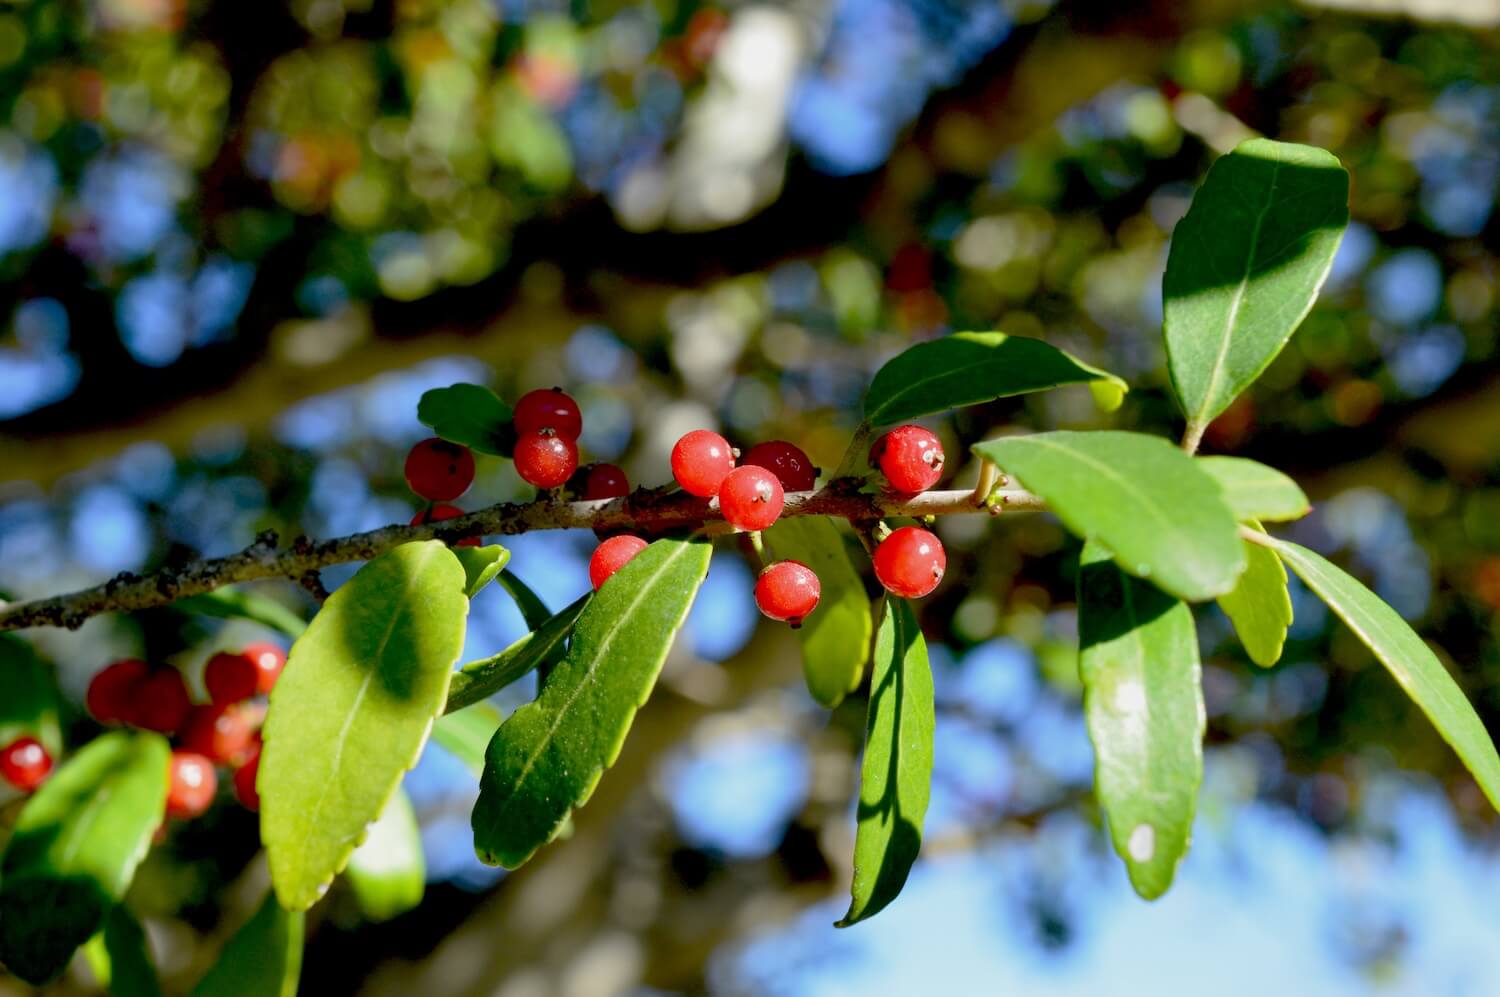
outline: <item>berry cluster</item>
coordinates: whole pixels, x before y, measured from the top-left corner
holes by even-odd
[[[217,765],[230,767],[235,796],[247,809],[258,810],[259,799],[255,784],[260,752],[260,729],[265,707],[255,700],[270,693],[287,660],[281,648],[269,643],[252,643],[236,653],[219,652],[205,665],[204,682],[211,702],[194,704],[180,672],[170,667],[154,668],[141,660],[129,659],[113,662],[94,676],[87,690],[86,707],[100,724],[122,724],[174,736],[177,741],[171,756],[167,816],[180,819],[194,818],[208,809],[218,790]]]

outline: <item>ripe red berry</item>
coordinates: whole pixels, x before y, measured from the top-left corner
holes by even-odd
[[[539,432],[523,436],[518,440],[514,452],[515,467],[522,479],[538,488],[546,489],[560,487],[573,475],[578,463],[577,447],[573,440],[563,436]]]
[[[255,732],[251,716],[238,705],[209,705],[195,707],[184,724],[179,741],[183,750],[201,755],[218,764],[231,764],[244,759],[254,743]]]
[[[601,543],[590,558],[589,571],[591,582],[596,591],[602,587],[605,581],[647,546],[647,542],[638,536],[623,534],[608,539]]]
[[[630,488],[626,474],[616,465],[601,462],[589,468],[583,491],[583,499],[594,500],[622,497],[629,493]]]
[[[453,505],[438,503],[420,512],[411,520],[410,525],[422,525],[460,517],[466,515],[465,511]],[[458,547],[477,547],[481,545],[481,538],[477,536],[454,541],[451,546]]]
[[[234,791],[237,799],[243,806],[252,811],[259,811],[260,800],[256,785],[260,755],[258,746],[244,762],[234,770],[232,778]]]
[[[513,422],[517,435],[522,437],[548,430],[570,441],[576,441],[581,434],[582,422],[580,410],[573,398],[558,388],[533,390],[522,396],[515,406]]]
[[[800,562],[788,560],[771,564],[760,573],[755,586],[755,601],[761,612],[771,619],[790,623],[795,629],[816,607],[820,598],[820,582],[815,572]]]
[[[86,694],[86,706],[88,711],[98,722],[108,724],[122,721],[124,712],[133,701],[135,687],[148,675],[149,667],[143,660],[126,659],[112,663],[93,676]]]
[[[744,457],[741,463],[767,468],[777,475],[785,491],[790,492],[811,490],[815,487],[818,470],[802,450],[789,442],[777,440],[759,443],[752,447]]]
[[[21,737],[0,750],[0,776],[18,790],[29,793],[39,787],[51,772],[53,765],[52,758],[40,742],[30,737]]]
[[[870,463],[884,474],[892,489],[898,492],[913,493],[924,491],[937,483],[942,473],[944,462],[944,451],[936,435],[921,426],[903,425],[890,430],[878,439],[871,450]]]
[[[206,811],[213,801],[217,788],[217,775],[211,761],[202,755],[188,751],[174,750],[170,762],[169,774],[170,779],[166,807],[168,816],[181,819],[197,817]]]
[[[119,717],[126,723],[147,730],[170,734],[180,729],[192,707],[192,702],[181,674],[175,668],[165,667],[152,672],[134,686],[130,701]]]
[[[467,491],[475,477],[475,464],[473,455],[467,447],[434,437],[415,444],[406,458],[404,469],[405,479],[414,493],[430,501],[449,501],[457,498]]]
[[[784,505],[784,492],[780,481],[772,471],[760,466],[743,466],[730,471],[720,486],[718,497],[722,514],[727,522],[739,529],[750,531],[764,530],[773,525],[781,513]]]
[[[710,498],[716,495],[724,479],[735,466],[735,453],[728,441],[718,434],[708,430],[694,430],[681,437],[674,446],[671,455],[671,465],[674,478],[685,491],[702,498]]]
[[[876,576],[884,588],[896,595],[908,598],[920,598],[932,592],[941,580],[946,568],[946,555],[940,540],[929,531],[916,527],[904,527],[894,531],[876,548],[873,559]]]
[[[277,645],[266,642],[248,644],[240,653],[220,652],[212,657],[205,667],[204,681],[212,703],[220,705],[228,705],[240,702],[259,694],[267,694],[272,690],[286,663],[286,653]]]

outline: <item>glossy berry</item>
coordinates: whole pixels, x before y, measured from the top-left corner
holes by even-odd
[[[30,737],[21,737],[0,750],[0,776],[13,787],[23,792],[31,792],[40,786],[51,772],[53,765],[52,758],[40,742]]]
[[[192,708],[192,702],[181,674],[169,666],[152,672],[133,688],[131,699],[120,717],[125,723],[147,730],[170,734],[180,729]]]
[[[197,817],[206,811],[212,803],[217,790],[217,774],[211,761],[202,755],[190,751],[174,750],[170,762],[170,779],[166,806],[168,816],[181,819]]]
[[[771,564],[761,572],[756,582],[754,593],[757,606],[764,615],[774,620],[787,622],[795,628],[816,608],[820,598],[820,582],[815,572],[800,562],[788,560]]]
[[[568,438],[543,432],[523,436],[518,440],[514,452],[515,467],[521,478],[539,489],[557,488],[567,482],[577,468],[578,454],[576,444]]]
[[[671,465],[674,478],[686,492],[702,498],[711,498],[717,494],[722,483],[735,465],[735,453],[728,441],[718,434],[707,430],[694,430],[681,437],[674,446],[671,455]]]
[[[411,520],[410,525],[422,525],[460,517],[466,515],[465,511],[455,506],[443,503],[438,503],[420,512]],[[476,536],[453,541],[451,546],[458,547],[477,547],[481,545],[481,538]]]
[[[601,543],[590,558],[589,571],[591,582],[596,591],[602,587],[606,580],[621,568],[647,546],[646,540],[632,535],[620,535],[608,539]]]
[[[254,744],[255,732],[250,714],[238,704],[197,706],[193,709],[183,727],[179,741],[183,750],[201,755],[218,764],[231,764],[245,759]]]
[[[590,467],[581,493],[585,500],[596,500],[623,497],[629,493],[630,488],[626,474],[616,465],[601,462]]]
[[[767,468],[777,475],[785,491],[790,492],[811,490],[815,487],[818,470],[802,450],[789,442],[777,440],[759,443],[752,447],[744,457],[741,463]]]
[[[896,595],[908,598],[920,598],[932,592],[941,580],[946,568],[946,555],[940,540],[929,531],[916,527],[904,527],[894,531],[876,548],[873,559],[876,576],[884,588]]]
[[[149,666],[142,660],[126,659],[112,663],[95,675],[90,682],[86,695],[86,706],[88,711],[98,722],[106,724],[121,722],[125,712],[134,701],[135,688],[149,674]]]
[[[567,394],[556,388],[534,390],[523,395],[516,405],[513,417],[514,427],[518,436],[529,436],[547,430],[570,441],[576,441],[581,434],[582,424],[581,414],[577,403]]]
[[[434,437],[416,444],[408,454],[404,467],[405,480],[415,494],[430,501],[446,501],[458,498],[471,486],[475,475],[475,463],[472,453],[467,447]]]
[[[870,462],[883,473],[893,490],[904,493],[917,493],[932,487],[940,479],[944,464],[944,451],[936,435],[921,426],[903,425],[890,430],[877,440],[871,451]]]
[[[246,760],[234,770],[232,778],[233,786],[236,797],[243,806],[252,811],[258,811],[260,802],[256,784],[260,754],[258,745]]]
[[[240,653],[222,652],[214,655],[205,666],[204,682],[212,702],[219,705],[230,705],[271,691],[285,666],[286,654],[278,645],[265,642],[248,644]]]
[[[739,529],[750,531],[764,530],[773,525],[783,510],[784,492],[780,481],[772,471],[758,466],[743,466],[730,471],[720,486],[718,497],[722,514],[727,522]]]

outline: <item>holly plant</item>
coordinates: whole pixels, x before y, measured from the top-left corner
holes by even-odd
[[[946,514],[1050,515],[1083,541],[1077,574],[1079,665],[1098,801],[1135,891],[1148,900],[1166,892],[1188,846],[1203,769],[1204,702],[1194,606],[1217,602],[1255,663],[1276,664],[1292,620],[1288,568],[1344,621],[1438,728],[1492,803],[1500,807],[1500,757],[1481,722],[1438,657],[1391,608],[1339,567],[1267,528],[1305,516],[1310,504],[1296,482],[1269,466],[1234,456],[1195,456],[1206,428],[1267,368],[1313,305],[1347,224],[1348,174],[1321,149],[1252,139],[1215,163],[1173,236],[1163,287],[1165,346],[1173,390],[1187,422],[1181,443],[1123,430],[1011,433],[976,444],[978,487],[946,490],[943,446],[914,420],[1003,397],[1081,383],[1111,412],[1128,389],[1122,380],[1036,339],[966,331],[915,344],[878,370],[863,401],[863,417],[841,466],[823,473],[792,442],[768,441],[742,451],[707,428],[685,434],[671,453],[674,486],[632,489],[619,467],[578,464],[582,414],[563,390],[540,387],[510,405],[485,387],[462,383],[427,393],[417,415],[435,434],[409,453],[405,478],[426,504],[410,523],[325,541],[261,536],[248,550],[37,602],[0,606],[0,628],[78,624],[92,615],[176,603],[188,613],[251,618],[294,637],[288,657],[268,644],[227,651],[208,662],[199,705],[174,667],[118,661],[96,674],[86,704],[98,735],[84,744],[63,745],[52,675],[20,640],[3,637],[0,775],[25,799],[0,859],[0,960],[19,977],[40,984],[59,974],[79,946],[116,976],[151,973],[140,932],[121,902],[164,819],[191,820],[213,804],[219,771],[228,770],[239,804],[257,810],[273,890],[200,985],[202,993],[290,992],[297,982],[304,914],[340,876],[374,918],[410,909],[423,897],[415,819],[399,785],[432,739],[481,773],[472,819],[474,849],[482,861],[515,869],[564,832],[616,759],[704,579],[715,542],[738,542],[761,567],[754,598],[764,615],[797,628],[809,693],[830,710],[868,681],[868,709],[846,927],[874,916],[897,897],[920,850],[933,760],[934,697],[918,602],[942,582],[947,558],[931,521]],[[509,570],[506,547],[483,539],[540,529],[592,527],[601,541],[589,565],[594,592],[554,612]],[[527,635],[492,657],[460,664],[470,599],[491,583],[507,589],[530,626]],[[475,477],[475,457],[511,459],[538,498],[466,512],[454,505]],[[288,577],[327,597],[309,622],[233,583]],[[536,698],[502,719],[488,697],[536,672]],[[348,560],[365,564],[330,595],[320,592],[319,568]],[[870,600],[861,545],[883,592]]]

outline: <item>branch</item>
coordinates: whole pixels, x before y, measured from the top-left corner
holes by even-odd
[[[406,542],[439,539],[449,543],[475,536],[512,535],[536,530],[585,528],[656,533],[707,526],[714,532],[731,532],[714,502],[679,493],[663,496],[653,491],[641,490],[621,499],[566,503],[546,495],[528,503],[501,503],[459,518],[415,526],[395,525],[321,542],[298,536],[289,549],[279,549],[275,533],[263,533],[242,552],[161,569],[144,577],[125,572],[99,586],[64,595],[13,604],[0,603],[0,632],[39,626],[62,626],[74,629],[96,614],[145,610],[236,583],[278,577],[299,580],[328,565],[371,559]],[[841,479],[818,491],[788,494],[782,516],[825,515],[857,521],[892,516],[912,517],[1045,508],[1040,498],[1021,489],[1000,489],[992,495],[993,506],[976,505],[971,489],[929,492],[913,496],[876,495],[853,490],[851,480]]]

